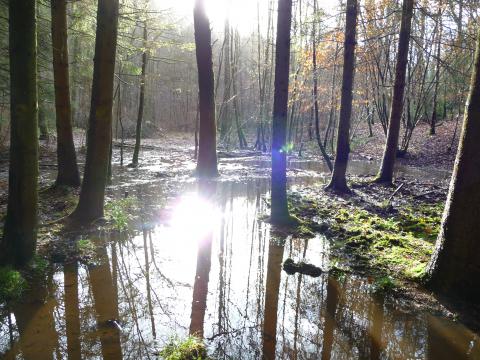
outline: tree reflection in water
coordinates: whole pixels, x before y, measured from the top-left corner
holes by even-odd
[[[0,358],[49,359],[76,359],[119,358],[154,359],[173,334],[182,337],[192,333],[202,336],[215,359],[275,359],[348,359],[479,359],[479,337],[459,324],[422,313],[389,297],[374,296],[368,279],[350,274],[342,274],[337,277],[324,274],[318,278],[300,275],[290,276],[281,270],[285,258],[311,263],[326,269],[330,267],[330,243],[323,235],[307,240],[282,235],[280,244],[268,224],[260,220],[260,216],[269,212],[264,197],[268,192],[268,179],[257,179],[246,183],[223,181],[210,183],[196,182],[189,185],[181,196],[172,200],[166,211],[152,222],[151,215],[142,217],[143,226],[128,234],[90,234],[89,238],[96,246],[97,254],[83,264],[72,263],[59,268],[58,272],[32,284],[19,305],[10,309],[11,327],[6,316],[0,315]],[[142,194],[142,214],[158,214],[152,209],[161,202],[159,188],[140,185],[132,193]]]

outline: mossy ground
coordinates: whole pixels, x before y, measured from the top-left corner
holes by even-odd
[[[386,189],[380,185],[364,182],[357,185],[358,191],[346,197],[342,197],[320,190],[316,192],[291,194],[290,199],[292,213],[303,220],[303,224],[312,231],[323,233],[332,240],[333,254],[342,262],[359,271],[367,272],[380,278],[390,275],[399,280],[421,280],[433,250],[435,241],[439,230],[444,203],[444,191],[438,188],[438,195],[425,200],[418,196],[414,184],[398,194],[398,200],[392,205],[383,199],[396,189]]]

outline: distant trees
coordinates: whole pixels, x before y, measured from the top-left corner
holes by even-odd
[[[57,141],[57,153],[58,169],[56,185],[63,185],[75,187],[80,186],[80,177],[77,164],[72,128],[72,116],[70,96],[69,62],[67,36],[67,15],[66,0],[51,0],[51,25],[52,39],[55,98]]]
[[[274,224],[281,224],[290,221],[286,191],[287,183],[286,169],[287,167],[287,126],[288,108],[290,57],[290,36],[292,16],[292,0],[278,0],[278,7],[275,71],[274,90],[273,121],[272,126],[272,150],[271,207],[271,216],[270,221]]]
[[[7,213],[2,241],[0,245],[0,262],[23,267],[33,256],[36,249],[37,230],[38,188],[38,155],[37,54],[36,10],[36,0],[27,0],[21,1],[9,0],[9,44],[10,66],[10,109],[11,115],[9,181],[9,187]]]
[[[211,32],[209,20],[206,14],[204,0],[196,0],[194,8],[194,23],[195,35],[196,55],[198,74],[199,102],[200,127],[199,130],[199,146],[196,173],[198,177],[213,177],[218,176],[217,162],[216,141],[215,99],[214,77],[212,59]]]
[[[469,97],[467,103],[462,133],[445,209],[442,223],[435,250],[427,270],[430,287],[442,293],[460,297],[466,300],[477,303],[480,299],[480,288],[479,284],[480,272],[480,264],[478,235],[480,231],[480,144],[479,140],[480,136],[480,31],[479,33],[475,61],[471,82]]]
[[[331,181],[327,188],[339,192],[350,192],[346,179],[346,173],[348,162],[348,158],[350,150],[350,126],[352,109],[353,85],[355,69],[355,55],[356,37],[357,15],[357,0],[348,0],[347,3],[344,48],[344,58],[342,88],[340,113],[335,162]]]
[[[91,105],[88,132],[87,152],[84,175],[78,205],[70,217],[74,220],[81,223],[87,223],[103,216],[104,197],[107,180],[107,172],[110,154],[112,121],[113,89],[117,35],[119,0],[98,0],[97,23],[93,79]]]
[[[387,137],[383,158],[380,170],[376,181],[383,183],[391,183],[393,179],[394,167],[397,154],[401,121],[404,105],[404,96],[406,73],[407,67],[413,10],[414,0],[403,0],[402,16],[395,71],[395,76],[393,92],[389,118]]]

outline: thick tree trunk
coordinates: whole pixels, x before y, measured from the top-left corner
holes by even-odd
[[[199,148],[196,172],[197,176],[202,177],[218,177],[216,145],[216,128],[215,113],[214,90],[214,78],[212,58],[211,33],[209,20],[206,14],[204,0],[196,0],[194,10],[194,23],[195,33],[196,55],[198,70],[199,100],[200,125],[199,134]]]
[[[54,85],[55,89],[56,124],[57,136],[57,153],[58,169],[56,185],[62,185],[76,187],[80,185],[80,181],[72,130],[72,115],[70,95],[69,62],[67,38],[67,19],[66,0],[51,0],[51,15],[52,19],[51,24],[53,56]]]
[[[439,292],[444,294],[458,297],[478,303],[480,299],[480,287],[478,283],[480,276],[480,243],[477,238],[480,231],[480,144],[478,140],[480,136],[480,35],[479,35],[469,97],[467,103],[462,133],[447,200],[442,223],[435,250],[427,270],[430,286]]]
[[[394,85],[387,137],[387,140],[383,156],[382,164],[376,181],[382,183],[392,183],[394,168],[397,152],[402,113],[403,113],[403,104],[406,74],[411,26],[413,11],[414,0],[403,0],[402,19],[400,31]]]
[[[38,187],[38,129],[37,96],[37,75],[36,16],[36,0],[9,0],[9,31],[11,118],[9,179],[9,188],[7,213],[2,241],[0,248],[0,263],[9,263],[16,266],[23,266],[33,257],[36,247],[37,229]]]
[[[98,5],[96,38],[91,106],[89,121],[86,162],[79,202],[71,218],[81,223],[88,223],[96,219],[103,217],[104,197],[107,180],[107,174],[109,158],[112,126],[113,89],[117,36],[118,14],[119,4],[118,0],[99,0]]]
[[[286,174],[287,160],[286,136],[288,109],[289,73],[290,65],[290,37],[292,14],[292,0],[278,0],[278,11],[276,47],[276,57],[274,93],[273,121],[272,128],[272,159],[271,200],[271,223],[278,224],[288,222],[290,218],[288,210],[287,195],[287,178]]]
[[[350,149],[350,127],[352,107],[352,94],[355,70],[355,56],[356,36],[357,14],[357,0],[347,0],[345,37],[344,46],[344,58],[341,101],[340,115],[337,142],[335,162],[331,181],[327,188],[339,192],[350,192],[346,179],[346,174]]]
[[[138,165],[139,155],[140,148],[141,144],[142,126],[144,110],[145,91],[146,73],[147,61],[148,61],[146,48],[148,39],[148,35],[147,24],[145,20],[144,25],[143,38],[143,42],[144,50],[142,56],[142,67],[141,74],[140,93],[138,113],[136,127],[136,138],[132,161],[131,166],[135,167]]]

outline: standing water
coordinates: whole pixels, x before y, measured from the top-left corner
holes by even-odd
[[[353,275],[329,276],[329,241],[320,234],[309,240],[299,239],[272,231],[269,224],[259,220],[268,210],[269,179],[257,178],[246,182],[230,181],[191,183],[175,198],[166,204],[163,211],[131,236],[93,235],[89,237],[96,248],[96,255],[86,264],[76,262],[58,266],[45,283],[31,283],[22,302],[5,311],[0,321],[0,354],[7,359],[157,359],[161,350],[175,336],[183,339],[191,332],[203,337],[212,358],[227,359],[356,359],[480,359],[480,338],[461,325],[444,318],[422,312],[390,297],[376,296],[368,279]],[[323,269],[323,274],[316,278],[303,275],[287,275],[282,269],[282,262],[288,258],[313,264]],[[143,204],[158,202],[159,185],[137,185],[136,191]]]

